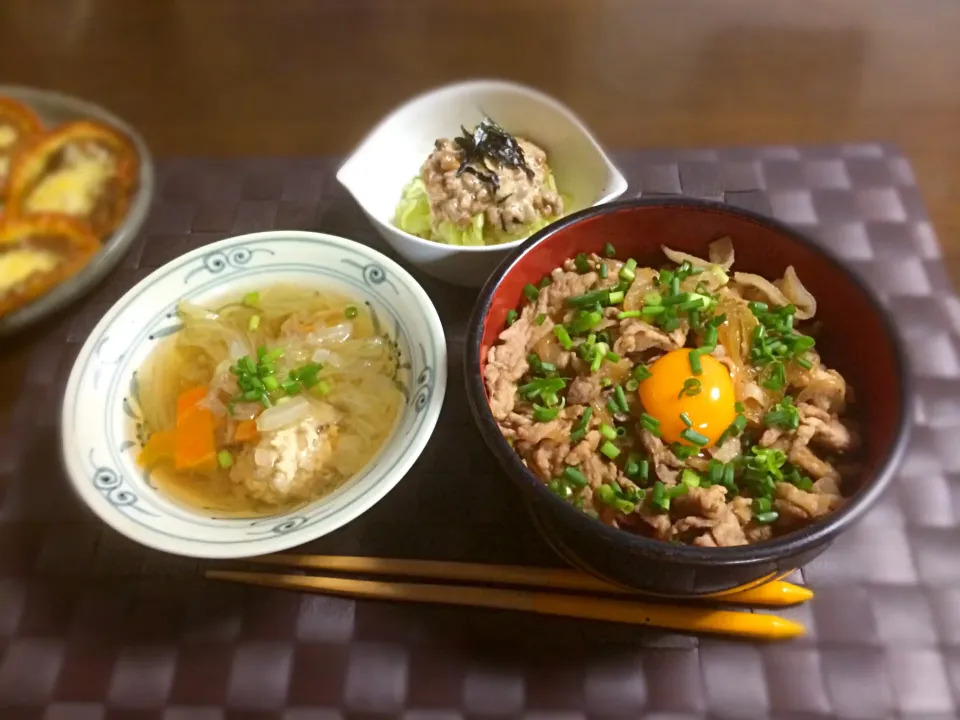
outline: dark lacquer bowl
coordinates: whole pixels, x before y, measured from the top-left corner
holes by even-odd
[[[903,351],[891,321],[872,292],[833,256],[803,235],[774,220],[717,203],[681,198],[625,201],[603,205],[571,215],[535,234],[501,265],[483,288],[471,318],[466,346],[466,384],[470,406],[482,435],[506,472],[521,489],[541,529],[566,559],[611,581],[653,593],[681,596],[707,595],[739,589],[785,575],[813,559],[872,506],[893,477],[903,455],[908,435],[909,388]],[[841,373],[855,392],[854,415],[862,422],[865,460],[858,486],[841,509],[799,531],[766,542],[740,547],[704,548],[657,541],[602,524],[554,495],[524,464],[502,436],[489,409],[483,374],[487,353],[504,327],[507,312],[520,304],[524,284],[535,283],[577,252],[601,253],[605,243],[613,243],[620,258],[634,257],[642,267],[663,265],[662,245],[706,258],[708,243],[727,235],[733,239],[736,255],[735,270],[757,273],[772,280],[781,277],[790,264],[818,302],[817,318],[824,324],[817,345],[825,363]]]

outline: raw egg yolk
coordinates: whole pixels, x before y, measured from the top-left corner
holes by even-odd
[[[638,393],[645,412],[658,420],[662,438],[668,442],[682,442],[686,445],[692,445],[680,437],[688,427],[709,440],[704,447],[712,446],[736,418],[736,398],[732,380],[725,366],[710,355],[699,356],[700,374],[695,374],[691,365],[690,349],[671,351],[655,361],[649,368],[651,375],[640,383]]]

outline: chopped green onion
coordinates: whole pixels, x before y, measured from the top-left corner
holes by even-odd
[[[695,349],[690,351],[688,357],[691,370],[694,375],[702,375],[702,365],[699,351]]]
[[[654,483],[653,489],[652,502],[655,508],[665,512],[669,510],[670,506],[670,499],[667,495],[665,485],[659,480]]]
[[[613,384],[612,380],[608,377],[604,377],[600,379],[600,383],[601,387],[609,387]]]
[[[617,437],[617,432],[615,428],[608,424],[602,423],[599,427],[599,431],[601,435],[610,440],[615,440]]]
[[[243,300],[243,304],[249,306],[258,306],[260,301],[260,293],[255,291],[248,293],[244,295]]]
[[[608,297],[608,301],[610,305],[615,305],[623,302],[625,294],[621,291],[610,292]]]
[[[734,406],[735,412],[739,413],[743,413],[745,411],[745,407],[743,403],[738,401],[739,402],[735,402]]]
[[[638,389],[639,385],[638,380],[631,378],[624,385],[625,389],[630,392],[634,392]]]
[[[278,389],[279,383],[275,377],[271,376],[263,377],[262,383],[267,390],[273,391]]]
[[[606,263],[601,263],[599,267],[599,274],[602,279],[606,279],[608,277],[609,271],[608,267]]]
[[[581,441],[585,435],[593,412],[593,407],[588,405],[572,429],[570,438],[571,443],[575,444]]]
[[[775,511],[768,511],[770,512],[761,513],[754,516],[754,518],[758,523],[765,524],[770,524],[776,521],[779,517],[779,513]]]
[[[603,484],[594,489],[594,496],[606,505],[613,505],[617,498],[614,488],[607,484]]]
[[[620,362],[621,357],[616,353],[611,351],[607,351],[604,356],[606,360],[612,363],[616,363]]]
[[[610,441],[606,441],[600,448],[600,452],[610,459],[615,459],[619,455],[621,451],[614,445]]]
[[[695,445],[702,447],[709,443],[709,439],[700,433],[688,427],[679,434],[681,438]]]
[[[540,361],[539,367],[542,372],[547,373],[551,373],[556,372],[556,364],[552,363]]]
[[[680,484],[675,486],[674,486],[667,489],[667,494],[670,499],[675,498],[684,495],[688,494],[689,490],[689,486],[685,484]]]
[[[563,472],[564,478],[575,487],[580,488],[584,487],[588,484],[588,480],[584,474],[577,468],[572,466],[566,466]]]
[[[536,316],[535,321],[534,321],[537,326],[541,325],[545,322],[546,318],[546,314],[542,313],[541,313]]]
[[[813,366],[812,362],[805,358],[801,357],[795,358],[795,362],[803,368],[808,370],[812,368]]]
[[[689,396],[691,397],[700,394],[702,388],[702,384],[700,380],[696,378],[687,378],[684,383],[678,397]]]
[[[646,317],[652,317],[660,315],[666,313],[666,308],[659,306],[648,306],[643,307],[640,311],[641,316]]]
[[[684,412],[679,415],[681,420],[687,428],[692,428],[692,421],[687,413]]]
[[[510,309],[506,314],[506,324],[508,327],[513,325],[517,321],[519,316],[516,310]]]
[[[616,400],[621,410],[625,413],[629,413],[630,409],[629,405],[626,398],[624,391],[622,386],[617,385],[614,392]]]
[[[627,433],[627,429],[623,426],[620,426],[616,428],[616,433],[618,437],[625,437]]]
[[[533,403],[533,417],[536,422],[549,422],[556,419],[558,417],[561,407],[547,408]]]
[[[646,365],[638,365],[633,369],[632,374],[633,378],[640,382],[647,379],[652,376],[652,374],[649,369]]]
[[[564,499],[569,498],[573,493],[572,489],[565,483],[555,478],[548,483],[548,488],[555,494]]]
[[[577,333],[583,333],[597,326],[603,319],[603,313],[598,311],[586,312],[582,311],[570,322],[570,328]]]
[[[649,462],[646,460],[642,460],[639,464],[637,474],[640,479],[644,481],[648,480],[649,474]]]
[[[535,303],[539,295],[539,291],[537,287],[532,284],[528,283],[523,287],[523,293],[527,299]]]
[[[611,258],[616,257],[616,249],[611,243],[607,242],[604,246],[603,252],[606,257]]]
[[[359,313],[358,308],[352,305],[348,305],[345,309],[344,314],[347,319],[352,319],[357,317]]]
[[[607,404],[607,408],[611,414],[616,415],[621,413],[621,409],[615,398],[610,398]]]
[[[620,278],[631,283],[635,278],[635,270],[637,266],[637,261],[630,257],[621,268],[619,274]]]
[[[233,457],[231,453],[227,450],[221,450],[217,455],[218,464],[220,468],[225,469],[230,468],[233,464]]]
[[[320,380],[315,386],[311,388],[311,392],[316,395],[321,396],[326,395],[330,392],[332,388],[329,382],[325,380]]]
[[[686,460],[698,453],[698,448],[687,445],[678,442],[672,444],[670,449],[679,460]]]
[[[558,325],[553,328],[554,333],[561,345],[566,350],[570,350],[573,345],[572,340],[566,328],[562,325]]]
[[[700,476],[693,470],[687,468],[682,471],[681,478],[681,482],[688,487],[699,487],[701,482]]]
[[[590,268],[587,258],[586,253],[579,253],[575,258],[574,262],[577,271],[582,274],[589,272]]]
[[[661,294],[657,292],[649,292],[644,295],[644,303],[648,305],[657,306],[661,305],[663,301]]]
[[[262,390],[258,390],[254,389],[243,393],[243,399],[247,401],[251,401],[258,400],[262,394]]]
[[[248,324],[248,330],[251,332],[255,331],[259,328],[261,319],[259,315],[254,315],[249,318]]]
[[[584,294],[567,298],[565,302],[567,306],[575,308],[586,308],[598,303],[603,304],[609,302],[610,291],[607,289],[601,289],[588,292]]]
[[[289,380],[281,384],[281,389],[288,395],[294,395],[302,390],[302,386],[299,381],[293,380]]]
[[[640,310],[633,310],[629,311],[624,311],[617,314],[617,319],[622,320],[630,318],[636,318],[641,317],[642,314]]]
[[[771,364],[771,369],[767,378],[761,383],[764,388],[776,391],[781,390],[784,386],[786,382],[784,363],[780,361],[776,361]]]
[[[760,497],[752,500],[751,506],[756,514],[762,514],[770,511],[772,507],[772,503],[770,498]]]
[[[659,420],[644,412],[640,417],[640,423],[643,428],[655,435],[659,437],[661,433]]]

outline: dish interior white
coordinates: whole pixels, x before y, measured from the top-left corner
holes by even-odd
[[[442,325],[426,293],[402,268],[380,254],[358,243],[320,233],[273,231],[231,238],[188,253],[153,273],[122,297],[89,335],[70,374],[64,401],[62,420],[64,462],[73,485],[84,501],[110,526],[141,544],[176,554],[214,558],[243,557],[284,550],[330,532],[363,513],[387,493],[405,474],[428,442],[442,405],[446,382],[446,348]],[[369,303],[384,332],[397,342],[403,362],[397,377],[407,398],[390,438],[365,468],[333,493],[299,509],[266,517],[224,518],[181,505],[159,492],[136,462],[135,426],[139,418],[137,369],[160,342],[180,328],[174,309],[182,297],[204,304],[280,282],[336,289]]]
[[[514,135],[526,137],[546,150],[559,190],[568,201],[564,211],[568,213],[615,199],[624,193],[628,184],[583,123],[563,104],[539,91],[516,83],[497,80],[474,80],[441,87],[415,97],[390,113],[368,134],[337,172],[338,181],[349,191],[381,236],[403,257],[434,276],[456,284],[481,286],[494,268],[521,240],[494,246],[455,246],[424,240],[399,229],[392,222],[404,188],[417,174],[439,138],[451,138],[459,134],[461,126],[471,130],[487,115]]]

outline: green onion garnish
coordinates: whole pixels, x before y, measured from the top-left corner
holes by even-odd
[[[699,487],[701,483],[701,478],[696,472],[686,467],[681,474],[681,482],[688,487]]]
[[[658,437],[661,435],[660,426],[660,422],[652,416],[646,413],[642,413],[640,417],[640,423],[642,427]]]
[[[695,349],[690,351],[688,357],[691,370],[694,375],[698,375],[702,374],[702,365],[699,351]]]
[[[254,315],[249,318],[248,324],[248,331],[252,332],[257,330],[259,328],[261,319],[259,315]]]
[[[665,485],[660,481],[656,481],[653,487],[652,504],[658,509],[665,512],[669,510],[670,506],[670,499],[667,495]]]
[[[652,374],[649,369],[646,365],[638,365],[633,369],[632,374],[633,378],[639,382],[641,382],[646,379],[652,376]]]
[[[611,258],[616,257],[616,249],[611,243],[607,242],[604,246],[603,252],[606,257]]]
[[[761,513],[754,516],[754,518],[758,523],[765,524],[770,524],[776,521],[779,517],[778,512],[774,511],[768,511],[770,512]]]
[[[357,317],[359,313],[358,308],[352,305],[348,305],[345,309],[345,317],[348,319],[352,319]]]
[[[630,392],[634,392],[638,389],[639,385],[638,380],[631,378],[624,384],[625,389]]]
[[[605,263],[601,263],[599,267],[599,274],[602,279],[607,279],[609,272],[608,267]]]
[[[622,386],[617,385],[614,392],[617,403],[621,410],[625,413],[629,413],[630,409]]]
[[[602,423],[599,427],[599,431],[601,435],[610,440],[615,440],[617,437],[617,432],[615,428],[606,423]]]
[[[610,441],[606,441],[600,448],[600,452],[610,459],[615,459],[619,455],[621,451],[614,445]]]
[[[260,301],[260,293],[255,291],[245,294],[242,301],[244,305],[253,306],[258,306]]]
[[[616,363],[620,362],[621,358],[617,353],[611,351],[607,351],[604,356],[606,360],[612,363]]]
[[[217,455],[217,459],[219,467],[223,469],[227,469],[233,465],[233,457],[231,453],[227,450],[221,450]]]
[[[700,380],[696,378],[687,378],[684,383],[680,392],[678,398],[685,396],[690,396],[690,397],[698,395],[702,389],[702,384]]]
[[[629,258],[620,270],[619,277],[628,282],[632,282],[635,278],[635,270],[637,266],[637,262],[634,258]]]
[[[688,427],[680,433],[680,437],[696,446],[703,447],[709,443],[709,439],[700,433]]]
[[[524,296],[531,302],[536,302],[539,295],[539,291],[537,287],[529,283],[524,286],[523,291]]]
[[[644,303],[648,305],[657,306],[661,305],[663,301],[661,294],[657,292],[649,292],[644,295]]]
[[[575,258],[574,262],[576,268],[579,273],[584,274],[590,271],[590,267],[585,253],[579,253]]]
[[[541,313],[536,316],[535,321],[534,321],[537,326],[541,325],[545,322],[546,318],[546,314],[542,313]]]
[[[684,412],[679,415],[681,420],[687,428],[692,428],[692,421],[687,413]]]
[[[564,482],[558,479],[553,479],[548,484],[548,488],[555,494],[564,499],[568,499],[573,493],[572,489]]]
[[[571,466],[566,466],[563,472],[564,478],[575,487],[580,488],[584,487],[589,483],[586,477],[578,468]]]
[[[617,314],[617,319],[622,320],[630,318],[639,318],[642,314],[640,310],[632,310],[630,311],[624,311]]]
[[[573,346],[572,340],[566,328],[562,325],[558,325],[553,328],[554,333],[564,350],[570,350]]]
[[[565,302],[569,307],[578,308],[586,308],[592,306],[597,303],[604,304],[609,302],[610,291],[607,289],[599,289],[577,296],[568,297]]]
[[[533,404],[533,418],[538,422],[549,422],[556,419],[558,417],[561,407],[547,408],[537,404]]]
[[[593,410],[593,406],[587,406],[583,413],[573,427],[570,439],[572,444],[579,443],[585,436]]]
[[[610,305],[615,305],[623,302],[625,294],[621,291],[610,292],[608,297],[608,301]]]
[[[516,310],[510,309],[506,314],[506,324],[508,327],[513,325],[517,321],[519,316]]]

